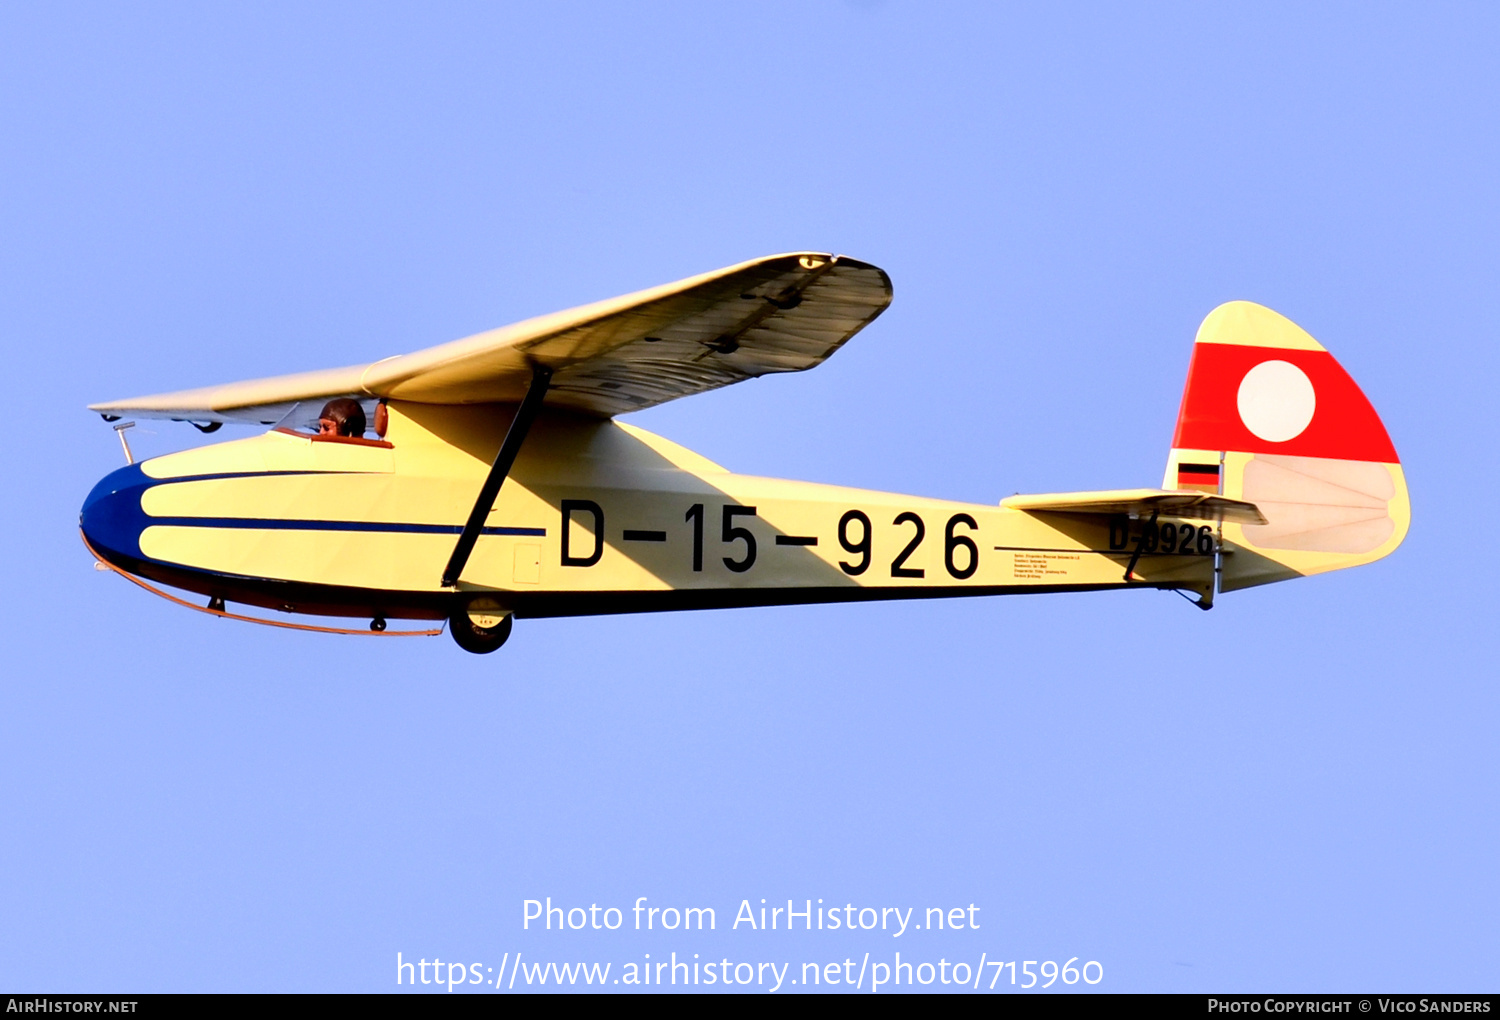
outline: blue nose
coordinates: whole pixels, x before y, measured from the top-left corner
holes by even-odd
[[[141,506],[141,495],[154,483],[137,464],[118,469],[103,478],[88,495],[81,510],[80,526],[88,542],[101,555],[114,561],[118,557],[137,560],[144,559],[139,543],[140,536],[150,521]]]

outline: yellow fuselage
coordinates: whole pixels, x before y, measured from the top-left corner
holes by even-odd
[[[617,422],[546,412],[530,431],[455,588],[441,585],[442,572],[515,410],[497,405],[444,406],[392,402],[385,443],[319,439],[278,431],[156,458],[111,474],[95,489],[82,513],[85,536],[100,555],[130,572],[213,596],[282,610],[329,615],[441,619],[457,597],[482,592],[519,617],[1142,586],[1213,591],[1215,535],[1196,521],[1156,529],[1127,586],[1124,567],[1141,544],[1141,522],[1082,518],[734,474],[652,433]]]

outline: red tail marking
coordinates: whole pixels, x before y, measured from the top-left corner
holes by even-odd
[[[1400,462],[1393,445],[1373,407],[1354,381],[1328,352],[1205,343],[1195,344],[1173,443],[1176,448],[1283,454],[1299,456],[1392,463]],[[1247,371],[1268,360],[1288,361],[1308,375],[1316,395],[1316,411],[1304,432],[1285,442],[1272,442],[1256,437],[1240,419],[1237,400],[1239,387]]]

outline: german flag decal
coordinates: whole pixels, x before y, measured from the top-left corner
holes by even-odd
[[[1193,489],[1213,493],[1219,492],[1220,468],[1219,464],[1181,463],[1178,466],[1176,488],[1181,489]]]

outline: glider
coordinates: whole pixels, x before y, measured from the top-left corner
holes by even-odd
[[[1330,354],[1298,326],[1267,308],[1237,300],[1212,310],[1198,332],[1161,488],[1014,496],[990,506],[737,474],[615,416],[759,376],[815,368],[879,315],[892,299],[889,277],[874,265],[825,253],[799,252],[765,258],[373,363],[91,405],[110,422],[129,416],[186,420],[209,432],[228,422],[272,427],[259,434],[128,464],[99,481],[82,506],[80,528],[99,565],[190,607],[237,619],[348,634],[450,634],[469,652],[490,652],[502,645],[520,618],[934,597],[1144,588],[1180,591],[1206,610],[1218,593],[1369,563],[1394,551],[1409,529],[1409,500],[1399,457],[1370,402]],[[311,434],[330,401],[341,399],[373,425],[372,434]],[[230,604],[305,616],[367,620],[369,629],[316,625],[229,610]],[[435,629],[387,630],[387,620],[440,621]],[[208,598],[207,606],[162,591],[157,584]]]

